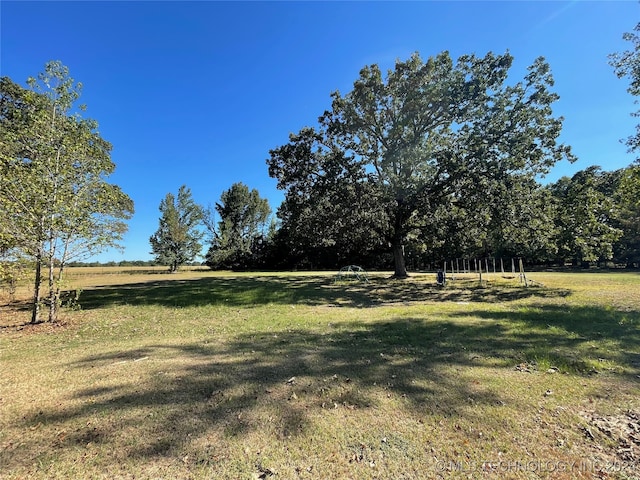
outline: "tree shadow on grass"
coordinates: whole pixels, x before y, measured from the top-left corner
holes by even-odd
[[[167,280],[99,287],[83,290],[79,303],[83,309],[100,308],[111,305],[156,305],[174,307],[204,306],[209,305],[250,306],[270,304],[296,304],[365,307],[398,303],[433,301],[502,302],[532,297],[556,297],[569,295],[569,290],[542,288],[526,288],[508,285],[480,286],[475,282],[459,282],[444,289],[436,286],[434,282],[417,279],[400,281],[387,279],[374,279],[369,283],[351,282],[336,283],[329,276],[284,276],[222,277],[181,280]]]
[[[422,318],[396,318],[382,322],[342,323],[323,332],[288,330],[240,334],[222,342],[216,336],[185,344],[161,344],[88,356],[67,366],[81,377],[89,370],[95,377],[108,376],[111,381],[71,392],[67,406],[18,419],[15,426],[27,430],[41,424],[58,431],[81,425],[63,439],[56,438],[43,448],[72,449],[91,441],[114,449],[114,460],[163,456],[181,459],[196,438],[232,439],[245,436],[257,429],[266,429],[275,442],[295,437],[311,428],[315,419],[335,411],[376,413],[389,398],[397,402],[399,413],[418,418],[430,415],[461,418],[470,415],[468,404],[521,408],[517,400],[496,389],[477,387],[467,375],[455,373],[466,367],[483,366],[488,358],[493,368],[511,369],[526,358],[526,352],[552,348],[567,356],[579,350],[597,333],[629,350],[629,356],[620,355],[616,360],[632,362],[631,349],[638,344],[638,323],[604,329],[584,326],[593,321],[622,320],[604,309],[570,309],[565,312],[554,307],[540,306],[538,310],[515,315],[515,319],[536,327],[551,321],[576,335],[562,335],[551,329],[512,330],[510,313],[485,313],[486,322],[432,321]],[[0,458],[5,467],[30,464],[38,460],[25,452],[39,450],[24,437],[21,452],[7,450]],[[142,377],[131,377],[127,370],[138,362],[147,362]],[[481,316],[484,312],[469,312]]]
[[[93,442],[117,442],[118,430],[135,430],[135,437],[147,439],[127,450],[127,457],[148,457],[158,455],[178,455],[188,442],[208,431],[214,430],[227,437],[245,435],[258,426],[270,425],[276,438],[283,439],[298,435],[308,427],[309,417],[323,411],[377,409],[381,393],[401,399],[407,411],[416,413],[437,409],[447,415],[463,415],[457,410],[473,397],[475,402],[497,404],[502,402],[498,393],[471,391],[467,380],[444,374],[439,367],[474,363],[451,343],[451,336],[477,338],[480,345],[482,338],[499,336],[500,326],[462,327],[448,323],[431,324],[419,319],[395,320],[372,325],[344,324],[340,329],[323,334],[297,330],[240,335],[223,344],[215,340],[181,345],[155,345],[137,349],[90,356],[71,364],[70,368],[85,371],[89,369],[96,374],[108,369],[111,375],[122,375],[121,383],[114,386],[96,386],[75,391],[69,401],[76,406],[36,414],[19,422],[28,428],[39,424],[58,425],[79,420],[92,427],[73,433],[58,448],[73,448],[91,436]],[[123,370],[138,362],[155,362],[159,364],[148,371],[148,377],[134,384]],[[88,419],[112,414],[123,419],[93,431],[95,424]],[[136,412],[142,409],[159,410],[154,420],[140,419]],[[167,370],[161,365],[179,357],[180,362]],[[445,329],[450,337],[445,341],[443,335]]]
[[[586,348],[599,359],[630,367],[635,376],[635,372],[640,366],[640,311],[623,311],[612,308],[585,306],[530,305],[525,308],[506,312],[475,309],[462,313],[453,314],[452,316],[472,316],[498,322],[509,322],[512,326],[520,324],[522,332],[529,336],[534,335],[525,349],[529,352],[539,352],[569,369],[585,373],[599,370],[581,359]],[[539,341],[540,335],[548,340],[548,345]]]

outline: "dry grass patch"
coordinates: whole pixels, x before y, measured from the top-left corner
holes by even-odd
[[[0,469],[2,478],[483,478],[639,478],[635,430],[611,428],[638,411],[640,360],[639,276],[631,274],[535,274],[545,287],[525,289],[498,278],[481,287],[473,279],[459,280],[437,289],[432,275],[412,277],[408,282],[389,281],[385,275],[374,275],[370,284],[335,284],[331,274],[293,275],[278,274],[236,275],[193,271],[166,277],[162,273],[77,276],[82,285],[81,311],[65,311],[63,326],[24,327],[6,320],[0,336]],[[613,304],[605,292],[618,291]]]

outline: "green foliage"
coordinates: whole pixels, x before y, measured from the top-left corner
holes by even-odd
[[[368,182],[364,169],[350,158],[346,157],[338,148],[324,151],[314,150],[316,144],[322,140],[315,130],[308,128],[302,130],[299,134],[290,136],[290,143],[272,152],[269,174],[279,179],[279,188],[287,188],[285,199],[277,212],[282,223],[276,240],[294,266],[310,268],[334,268],[352,263],[361,263],[360,258],[376,253],[382,243],[386,247],[386,240],[381,234],[385,230],[388,220],[382,199],[373,184]]]
[[[640,266],[640,165],[633,165],[620,172],[619,182],[614,197],[617,206],[616,225],[623,232],[622,235],[614,247],[615,257],[616,261],[625,263],[630,266]]]
[[[168,265],[170,272],[176,272],[180,266],[192,261],[200,254],[202,247],[201,240],[204,234],[198,229],[203,219],[203,212],[201,207],[194,202],[190,189],[184,185],[179,188],[177,198],[169,192],[161,202],[159,208],[162,215],[159,220],[159,228],[150,238],[150,243],[157,262],[163,265]]]
[[[17,253],[35,260],[36,266],[32,321],[39,321],[41,270],[44,265],[48,271],[48,292],[49,320],[55,320],[60,302],[60,283],[65,265],[72,260],[80,260],[109,247],[117,246],[127,228],[125,222],[133,214],[133,202],[118,186],[107,183],[106,179],[116,168],[110,157],[111,145],[99,136],[96,121],[82,118],[74,108],[82,87],[71,78],[67,68],[59,62],[48,62],[44,72],[28,80],[31,90],[26,90],[5,77],[1,79],[0,128],[0,213],[3,220],[0,230],[0,241],[12,245]]]
[[[6,289],[11,300],[14,300],[17,287],[19,283],[27,278],[30,271],[30,264],[22,259],[8,258],[4,255],[0,255],[0,286]]]
[[[491,203],[488,219],[486,223],[488,227],[485,247],[481,254],[486,255],[494,254],[499,257],[521,257],[543,261],[551,260],[556,253],[554,219],[555,212],[550,193],[532,178],[526,176],[522,177],[514,175],[501,185],[500,201]]]
[[[616,188],[618,172],[602,172],[600,167],[593,166],[577,173],[572,178],[564,177],[549,187],[555,203],[556,212],[555,217],[556,236],[555,241],[558,251],[558,260],[562,263],[569,259],[575,264],[609,260],[613,259],[613,246],[622,234],[621,230],[615,227],[616,207],[613,194]]]
[[[502,209],[511,196],[504,185],[523,184],[545,173],[559,160],[573,158],[568,147],[557,143],[562,119],[552,117],[551,104],[559,98],[548,89],[554,84],[548,64],[541,58],[535,61],[522,81],[508,86],[505,81],[513,58],[509,55],[463,56],[454,63],[446,51],[423,62],[418,53],[405,61],[399,61],[384,79],[377,64],[363,68],[351,91],[344,96],[337,92],[332,93],[332,108],[320,117],[318,129],[305,128],[298,135],[291,135],[289,144],[272,150],[268,161],[270,175],[278,179],[279,188],[286,190],[286,198],[279,214],[288,232],[305,230],[307,239],[344,246],[343,225],[359,239],[369,233],[371,243],[359,244],[373,249],[375,245],[391,245],[394,255],[396,277],[406,276],[404,245],[411,238],[421,238],[425,252],[441,243],[442,224],[451,220],[450,212],[457,210],[467,212],[466,217],[481,220],[487,208]],[[485,233],[489,226],[481,222],[474,225]]]
[[[273,224],[270,229],[268,222],[272,211],[267,200],[260,197],[259,192],[255,189],[250,190],[244,183],[235,183],[227,190],[222,193],[220,200],[215,206],[215,210],[220,218],[216,225],[214,212],[210,210],[206,214],[208,228],[212,236],[211,245],[206,256],[206,264],[213,269],[238,269],[256,267],[270,237],[273,233]]]
[[[635,27],[633,32],[627,32],[623,34],[623,39],[631,43],[632,48],[623,52],[609,55],[609,64],[613,67],[616,74],[619,78],[628,78],[630,82],[629,86],[627,90],[630,94],[637,97],[640,93],[640,22]],[[637,125],[635,134],[626,138],[626,143],[630,151],[637,151],[640,147],[640,125]],[[636,111],[632,115],[637,117],[640,116],[640,111]]]

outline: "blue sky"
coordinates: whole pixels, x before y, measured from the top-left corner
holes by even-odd
[[[269,150],[287,142],[289,133],[317,123],[317,117],[330,106],[330,93],[337,89],[346,94],[363,66],[377,62],[385,70],[393,67],[395,59],[406,59],[417,50],[424,59],[447,49],[454,58],[467,53],[510,52],[515,58],[510,78],[517,82],[537,56],[544,56],[550,64],[556,83],[554,89],[561,97],[553,112],[565,118],[562,140],[571,146],[579,159],[575,164],[559,164],[547,178],[548,182],[595,164],[607,170],[625,167],[635,159],[619,141],[632,134],[637,120],[631,117],[635,101],[626,91],[628,81],[617,79],[607,61],[607,54],[629,48],[621,36],[640,20],[640,4],[634,1],[508,2],[150,2],[34,2],[0,1],[0,74],[24,85],[27,77],[36,75],[48,60],[60,60],[69,67],[71,76],[84,84],[81,102],[88,106],[85,116],[98,120],[101,135],[113,144],[112,158],[118,167],[109,180],[119,185],[134,200],[136,212],[124,241],[125,252],[109,251],[97,257],[97,261],[151,259],[148,237],[157,229],[161,198],[185,184],[191,188],[195,200],[203,205],[214,204],[222,192],[237,181],[259,190],[275,211],[283,197],[268,174],[266,162]]]

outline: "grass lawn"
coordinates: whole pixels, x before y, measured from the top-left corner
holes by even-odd
[[[171,275],[152,269],[70,269],[68,287],[81,289],[80,308],[63,310],[60,324],[24,325],[30,316],[20,301],[29,291],[20,289],[14,302],[0,296],[0,479],[42,478],[291,479],[573,478],[640,479],[640,275],[636,273],[533,273],[528,276],[543,285],[524,288],[516,280],[490,274],[484,286],[470,276],[436,287],[434,274],[413,276],[405,281],[390,280],[387,273],[370,275],[371,283],[335,282],[331,273],[230,274],[190,270]]]

